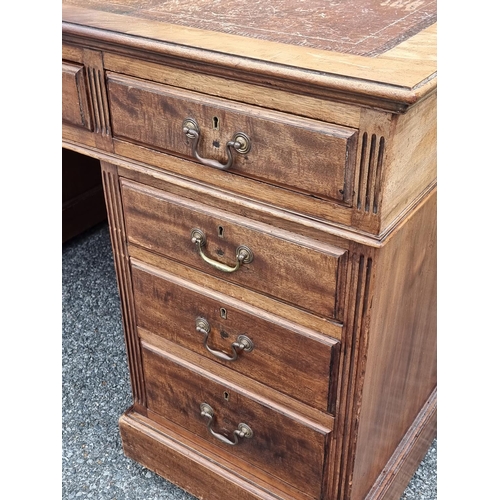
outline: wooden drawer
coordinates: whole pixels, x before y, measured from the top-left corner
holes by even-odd
[[[329,245],[285,231],[199,203],[130,181],[122,180],[122,197],[128,241],[208,273],[329,318],[340,318],[337,296],[341,295],[338,289],[343,281],[346,251]],[[237,271],[226,272],[214,267],[216,261],[232,269],[236,266],[237,260],[236,256],[242,246],[251,251],[253,257],[250,263],[243,262]],[[206,244],[200,248],[208,262],[201,257],[199,245],[193,241],[193,229],[202,231],[206,237]]]
[[[132,264],[132,279],[134,291],[136,317],[138,326],[233,369],[238,372],[321,410],[333,413],[340,342],[238,301],[134,260]],[[247,350],[232,346],[242,334],[247,338],[239,341],[248,344]],[[197,327],[201,326],[202,330],[197,332]],[[234,360],[226,359],[236,356]]]
[[[322,476],[331,430],[284,408],[276,406],[266,400],[260,401],[258,396],[242,388],[234,386],[211,374],[147,344],[143,344],[143,357],[148,409],[181,426],[204,440],[254,466],[264,470],[303,492],[317,498],[321,495]],[[221,440],[236,441],[234,433],[241,424],[245,424],[251,429],[252,437],[240,437],[235,446]],[[203,416],[201,406],[204,402],[214,410],[210,428],[220,437],[212,435],[207,425],[210,420],[208,416]]]
[[[91,114],[89,105],[88,94],[85,77],[85,69],[83,65],[63,61],[62,66],[62,121],[88,130],[92,130]]]
[[[199,128],[199,138],[196,151],[203,159],[214,160],[221,164],[227,164],[229,158],[226,146],[240,132],[247,136],[250,146],[249,151],[240,153],[231,148],[232,163],[228,170],[232,173],[301,192],[311,194],[318,198],[350,204],[353,190],[353,175],[358,131],[349,128],[254,107],[116,74],[110,73],[108,77],[109,94],[113,136],[180,156],[195,159],[192,148],[194,139],[189,139],[183,130],[184,119],[195,120]]]

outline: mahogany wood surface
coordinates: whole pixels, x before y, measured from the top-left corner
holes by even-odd
[[[307,3],[287,0],[255,1],[246,5],[230,0],[223,3],[215,2],[205,9],[190,0],[179,0],[175,2],[161,3],[125,0],[104,3],[99,0],[66,0],[66,4],[95,8],[99,10],[189,27],[284,43],[288,44],[362,55],[377,55],[391,48],[435,22],[436,16],[436,4],[434,0],[402,0],[368,1],[350,0],[339,2],[312,0]]]
[[[212,276],[178,262],[169,259],[135,245],[129,245],[128,250],[130,257],[173,274],[238,300],[243,300],[248,304],[272,314],[277,314],[303,326],[312,328],[316,331],[339,340],[343,338],[343,324],[297,308],[291,305],[238,285],[229,282],[217,276]]]
[[[100,161],[119,291],[134,404],[119,421],[125,454],[198,497],[206,499],[343,500],[397,500],[435,434],[436,396],[436,3],[432,0],[350,0],[346,2],[226,2],[134,0],[63,0],[62,109],[63,147]],[[217,168],[229,158],[226,145],[238,131],[250,137],[251,148],[225,169]],[[254,350],[240,351],[234,361],[221,360],[214,353],[230,354],[239,334],[252,340]],[[195,154],[182,126],[185,118],[197,120],[201,137]],[[243,422],[255,432],[232,447],[233,432]],[[254,259],[236,266],[236,249],[242,244],[250,248]],[[211,432],[199,404],[208,403],[214,410]],[[195,322],[201,317],[211,324],[206,343]],[[201,250],[192,239],[192,229],[202,230],[207,239]]]
[[[212,361],[196,352],[165,339],[138,326],[137,333],[142,342],[156,349],[159,353],[164,352],[184,360],[193,365],[216,377],[224,382],[254,395],[258,395],[259,402],[267,406],[271,406],[290,415],[294,414],[296,419],[303,421],[308,420],[315,426],[319,425],[327,429],[334,428],[335,416],[322,410],[317,409],[269,386],[240,373],[232,368]],[[230,452],[233,448],[227,448]]]
[[[399,44],[384,54],[371,58],[331,51],[315,49],[221,33],[145,19],[132,15],[105,12],[107,3],[100,2],[92,7],[79,7],[63,2],[63,20],[67,23],[65,29],[69,39],[74,36],[79,37],[97,38],[106,43],[117,44],[144,52],[166,54],[202,63],[211,60],[223,69],[230,67],[232,72],[241,72],[248,78],[274,75],[283,83],[293,80],[324,87],[333,87],[339,90],[356,93],[359,100],[365,98],[372,103],[374,98],[383,106],[381,100],[392,100],[404,108],[436,88],[436,24],[432,25]],[[359,0],[361,5],[367,0]]]
[[[353,496],[362,498],[387,462],[398,444],[435,388],[437,383],[436,286],[436,194],[434,191],[425,203],[409,217],[381,250],[375,268],[373,309],[378,314],[372,314],[363,393],[363,403],[359,417],[358,450],[353,477]]]
[[[429,441],[436,436],[437,428],[437,391],[434,390],[428,400],[396,449],[382,472],[366,497],[366,500],[399,500],[414,473],[415,469],[422,460],[429,448]]]
[[[62,100],[64,104],[62,110],[62,114],[63,120],[73,125],[87,129],[92,131],[92,125],[86,85],[84,77],[85,70],[83,65],[78,65],[63,62],[62,67]]]
[[[358,134],[348,136],[342,127],[329,127],[323,122],[301,120],[262,109],[263,93],[259,94],[259,107],[239,107],[238,103],[221,100],[212,101],[199,95],[124,77],[108,72],[110,86],[121,97],[111,98],[115,119],[113,137],[105,133],[107,150],[109,138],[116,154],[181,175],[188,176],[270,204],[279,199],[278,206],[319,219],[357,228],[372,234],[384,234],[424,189],[432,187],[436,180],[436,136],[435,93],[417,105],[405,117],[364,109],[356,116],[351,109],[333,107],[327,116],[319,107],[301,108],[300,113],[309,110],[308,117],[361,127]],[[182,119],[187,116],[193,99],[204,112],[202,135],[208,137],[200,141],[199,152],[205,157],[225,161],[225,145],[242,121],[235,118],[229,131],[213,130],[213,119],[222,124],[227,120],[207,104],[233,107],[235,113],[228,116],[240,118],[243,111],[249,114],[247,131],[253,129],[251,124],[268,127],[267,133],[254,133],[250,152],[244,157],[235,153],[235,165],[227,171],[208,169],[199,163],[187,162],[167,154],[168,150],[189,159],[193,158],[187,138],[182,134]],[[218,87],[195,73],[184,73],[181,80],[144,62],[134,61],[131,71],[161,81],[165,80],[189,88],[194,77],[199,77],[197,89],[205,93],[255,102],[254,92],[241,93],[237,83],[217,81]],[[76,141],[95,148],[96,135],[65,124],[62,128],[74,147]],[[107,115],[108,104],[95,104],[94,116]],[[273,96],[274,88],[266,92],[269,108],[282,95]],[[163,110],[154,120],[148,119],[159,105]],[[173,105],[164,100],[167,90],[174,96]],[[312,131],[320,129],[317,142],[311,141]],[[331,145],[323,156],[319,153],[327,143]],[[127,71],[126,64],[122,63],[119,71]],[[186,114],[179,112],[184,101]],[[343,135],[344,147],[338,147]],[[332,151],[338,151],[336,159],[331,155]],[[89,88],[98,88],[97,84],[89,84]],[[101,70],[93,70],[94,75],[99,75]],[[140,105],[130,105],[131,99]],[[279,134],[281,141],[275,139]]]
[[[241,175],[297,190],[313,193],[317,196],[349,203],[351,195],[354,153],[357,135],[355,130],[263,110],[259,107],[249,107],[225,100],[210,99],[206,96],[129,78],[111,73],[107,75],[114,137],[128,140],[192,159],[191,145],[183,131],[183,121],[188,118],[194,119],[199,124],[201,137],[197,152],[204,158],[214,159],[223,164],[227,161],[226,145],[238,131],[245,133],[251,141],[250,151],[245,154],[234,153],[234,161],[230,171]],[[158,115],[159,108],[164,112]]]
[[[153,418],[145,419],[139,414],[129,411],[120,418],[120,429],[125,453],[154,471],[163,477],[172,478],[171,481],[199,497],[214,500],[225,498],[275,500],[279,498],[285,500],[307,500],[311,497],[293,489],[286,492],[251,472],[247,472],[243,475],[240,470],[235,470],[234,464],[201,448],[198,442],[187,439],[183,434],[176,433],[176,429],[159,424]],[[168,428],[168,435],[164,432]]]
[[[404,115],[397,116],[392,124],[391,136],[392,140],[387,142],[387,156],[386,161],[387,169],[384,175],[389,181],[385,185],[381,194],[383,201],[381,212],[380,229],[389,228],[394,219],[405,210],[408,200],[415,199],[418,195],[436,184],[437,172],[437,93],[433,93],[417,107],[411,109]]]
[[[263,225],[242,217],[235,219],[230,214],[214,210],[207,206],[132,183],[123,181],[122,190],[126,228],[129,242],[153,251],[229,281],[283,300],[299,307],[333,319],[338,317],[336,308],[337,284],[342,274],[345,250],[325,245]],[[253,251],[253,260],[233,273],[225,273],[204,262],[191,238],[192,230],[198,228],[205,234],[207,241],[203,250],[211,259],[234,267],[236,260],[236,250],[241,244]],[[322,269],[322,276],[318,276],[317,269]]]
[[[202,439],[207,439],[217,446],[234,453],[242,459],[284,480],[296,488],[316,497],[320,495],[323,463],[328,430],[294,418],[273,408],[259,403],[258,395],[252,395],[220,380],[206,372],[194,371],[194,367],[169,356],[164,352],[157,352],[150,346],[144,346],[143,351],[148,401],[149,408],[194,433]],[[214,431],[234,439],[233,432],[242,421],[252,428],[253,434],[252,438],[242,438],[234,448],[230,448],[211,435],[206,426],[206,418],[200,415],[200,403],[208,403],[214,410]]]
[[[226,366],[324,411],[334,412],[334,385],[340,344],[337,340],[320,336],[315,332],[293,324],[281,318],[250,307],[244,303],[195,285],[137,261],[132,261],[132,273],[138,326],[148,330]],[[210,327],[208,347],[223,353],[231,354],[231,344],[237,341],[238,336],[243,334],[249,337],[253,344],[253,349],[249,352],[242,351],[234,362],[221,360],[206,349],[203,344],[204,336],[195,330],[197,317],[208,321]]]
[[[290,93],[266,85],[262,80],[258,86],[232,79],[228,79],[202,71],[193,71],[195,64],[186,69],[170,63],[167,72],[164,64],[144,58],[131,57],[113,53],[104,53],[104,66],[114,73],[142,79],[147,75],[148,80],[178,88],[188,87],[185,82],[189,81],[189,90],[217,97],[223,97],[235,102],[247,103],[259,107],[311,118],[330,123],[334,122],[349,127],[359,128],[360,110],[357,106],[345,104],[331,100],[324,100],[302,92],[294,92],[292,100]],[[68,60],[78,61],[72,53],[72,45],[63,45],[63,54],[66,53]]]
[[[139,338],[137,334],[134,303],[132,298],[133,294],[128,252],[125,237],[123,211],[120,196],[119,180],[115,166],[101,162],[102,177],[105,195],[115,267],[121,303],[121,309],[132,389],[136,411],[145,412],[146,399],[142,359]]]

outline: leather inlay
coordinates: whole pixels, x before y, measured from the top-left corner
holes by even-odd
[[[100,0],[66,0],[65,3],[145,19],[194,28],[318,49],[365,56],[376,56],[392,48],[436,22],[437,14],[436,0],[286,0],[256,0],[244,3],[236,0],[178,0],[167,2],[155,0],[113,0],[107,3]]]

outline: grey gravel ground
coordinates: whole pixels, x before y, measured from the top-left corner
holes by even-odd
[[[84,499],[127,500],[195,500],[190,495],[124,456],[122,451],[117,419],[132,403],[121,320],[120,308],[107,224],[102,224],[67,243],[63,246],[62,279],[63,302],[62,335],[62,496],[63,500]],[[437,443],[435,440],[404,494],[402,500],[435,500],[437,496]]]

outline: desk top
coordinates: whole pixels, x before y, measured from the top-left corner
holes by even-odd
[[[234,0],[109,0],[63,0],[63,34],[100,38],[110,43],[146,48],[172,55],[187,51],[194,60],[235,67],[242,71],[278,75],[349,91],[358,92],[362,89],[410,105],[436,87],[436,0],[257,0],[245,3]]]
[[[100,0],[65,0],[65,4],[95,9],[99,11],[125,15],[129,17],[241,36],[293,45],[365,56],[378,55],[392,48],[436,22],[436,0],[346,0],[342,1],[308,0],[257,0],[243,4],[238,0],[216,0],[206,1],[178,0],[166,2],[146,0],[116,0],[104,3]]]

